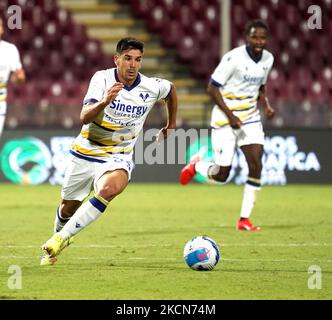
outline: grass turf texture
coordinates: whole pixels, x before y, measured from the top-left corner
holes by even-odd
[[[56,265],[39,267],[40,246],[52,235],[54,215],[60,196],[60,188],[48,186],[24,187],[4,184],[0,186],[1,201],[0,208],[0,299],[204,299],[332,299],[332,221],[331,186],[300,186],[296,185],[281,187],[264,186],[258,197],[258,201],[252,219],[254,223],[262,227],[262,231],[250,233],[234,230],[241,204],[243,187],[231,185],[222,186],[194,185],[185,186],[166,184],[133,184],[112,202],[103,216],[76,236],[74,244],[62,252]],[[190,270],[183,261],[183,248],[186,242],[196,235],[207,235],[216,241],[221,251],[221,260],[212,272],[199,272]],[[322,271],[322,289],[308,289],[308,267],[318,265]],[[8,272],[9,265],[19,265],[22,271],[22,289],[9,289],[6,282],[13,274]]]

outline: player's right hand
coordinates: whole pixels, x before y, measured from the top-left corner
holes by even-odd
[[[107,90],[102,100],[105,105],[106,106],[110,104],[117,96],[120,90],[124,88],[124,85],[120,82],[116,82],[114,85]]]
[[[241,120],[237,117],[235,115],[231,115],[229,118],[229,122],[230,126],[234,129],[240,129],[243,124]]]

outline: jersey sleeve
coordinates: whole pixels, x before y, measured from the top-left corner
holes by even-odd
[[[214,71],[211,76],[211,79],[212,83],[218,87],[224,86],[230,78],[232,75],[235,69],[235,58],[230,53],[226,53],[221,60],[219,64]]]
[[[270,61],[270,63],[268,69],[265,74],[262,82],[262,85],[265,85],[267,81],[269,75],[272,69],[274,60],[273,56],[271,56]]]
[[[22,64],[20,58],[19,52],[16,46],[13,45],[12,47],[10,61],[11,59],[10,67],[10,71],[14,72],[19,69],[22,69]]]
[[[83,105],[85,105],[91,103],[95,103],[101,100],[103,97],[105,90],[106,80],[102,72],[98,71],[93,76],[90,81],[88,89],[86,94],[84,98]]]
[[[166,99],[170,93],[171,91],[171,82],[167,80],[158,78],[153,78],[156,83],[156,88],[157,86],[159,90],[158,99],[156,100],[159,100]]]

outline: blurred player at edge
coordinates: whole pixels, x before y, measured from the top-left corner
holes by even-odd
[[[5,119],[7,108],[7,104],[6,100],[7,94],[7,83],[9,79],[17,83],[23,83],[25,80],[25,73],[22,67],[20,59],[19,52],[15,45],[6,41],[2,40],[2,36],[4,32],[4,27],[2,18],[0,16],[0,138],[4,129]]]
[[[245,31],[246,44],[236,48],[227,53],[222,57],[221,61],[213,73],[208,87],[208,91],[215,103],[212,113],[211,124],[212,128],[212,143],[214,154],[214,162],[202,162],[198,154],[192,158],[189,164],[182,169],[179,182],[184,185],[190,182],[196,173],[200,174],[220,183],[225,183],[230,173],[233,157],[237,147],[240,147],[243,152],[249,168],[249,174],[244,189],[240,218],[235,226],[239,230],[255,231],[261,229],[254,226],[249,219],[256,200],[256,194],[261,186],[262,159],[264,140],[264,134],[259,111],[258,104],[262,105],[266,118],[271,119],[275,114],[269,103],[266,94],[266,82],[274,60],[273,55],[265,49],[268,36],[268,27],[263,21],[255,20],[248,24]]]
[[[56,214],[54,235],[43,245],[44,255],[41,260],[41,264],[54,264],[57,255],[71,242],[72,237],[98,218],[105,210],[110,202],[125,189],[129,182],[134,165],[132,158],[134,146],[142,127],[149,112],[158,100],[167,100],[168,118],[166,126],[159,131],[159,137],[166,138],[176,126],[177,98],[176,90],[173,84],[165,79],[149,78],[139,73],[142,63],[144,44],[133,38],[125,38],[118,41],[115,58],[116,68],[107,69],[96,72],[92,78],[85,97],[80,117],[84,125],[80,133],[73,143],[71,149],[72,158],[66,172],[62,189],[62,200]],[[87,201],[83,202],[94,188],[94,195]]]

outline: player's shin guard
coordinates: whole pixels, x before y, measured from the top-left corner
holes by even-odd
[[[59,233],[64,240],[76,234],[86,227],[94,221],[99,218],[99,217],[105,210],[109,202],[99,196],[96,195],[90,199],[81,205],[81,206],[76,212],[70,219],[69,221],[63,228]]]
[[[242,204],[241,212],[240,217],[243,218],[249,218],[251,214],[255,204],[257,191],[261,190],[260,189],[261,184],[259,179],[251,178],[249,177],[245,185],[244,190]]]

